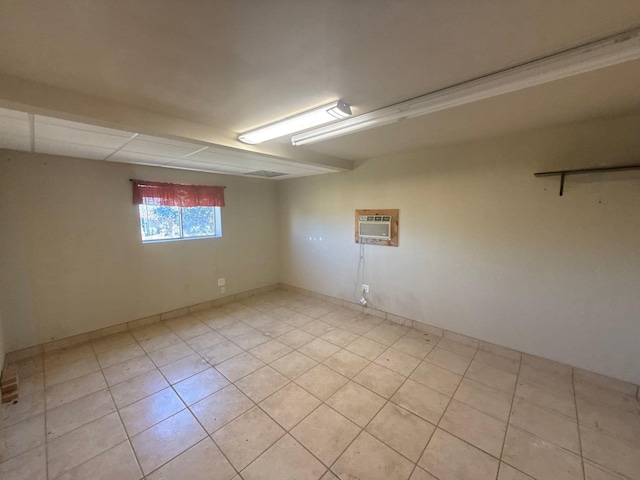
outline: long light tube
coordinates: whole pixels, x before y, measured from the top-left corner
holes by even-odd
[[[243,142],[249,144],[258,144],[262,142],[325,124],[332,121],[349,117],[352,113],[350,107],[342,101],[338,100],[329,104],[295,115],[260,128],[255,129],[239,135],[238,139]]]
[[[553,81],[640,58],[640,29],[635,29],[595,42],[591,43],[476,79],[368,113],[305,132],[292,137],[292,144],[299,146],[310,144],[364,130],[393,123],[405,118],[412,118]]]

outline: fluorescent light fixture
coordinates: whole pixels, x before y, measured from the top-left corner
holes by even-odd
[[[416,117],[546,83],[640,58],[640,29],[635,29],[602,40],[590,43],[457,85],[368,113],[305,132],[292,137],[292,144],[298,146],[310,144],[364,130],[393,123],[403,119]]]
[[[249,144],[258,144],[262,142],[325,124],[329,122],[348,117],[352,114],[350,107],[342,101],[338,100],[326,105],[287,118],[257,129],[239,135],[238,139],[243,142]]]

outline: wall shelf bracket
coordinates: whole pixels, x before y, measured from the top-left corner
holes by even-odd
[[[631,165],[626,165],[603,167],[598,167],[578,169],[542,172],[534,173],[534,177],[560,176],[560,185],[559,196],[563,196],[565,179],[566,175],[585,174],[602,172],[635,170],[640,170],[640,164],[629,164]]]

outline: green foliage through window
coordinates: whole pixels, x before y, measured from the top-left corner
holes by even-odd
[[[146,205],[139,205],[142,237],[142,242],[211,237],[221,237],[220,218],[220,207],[177,207]]]

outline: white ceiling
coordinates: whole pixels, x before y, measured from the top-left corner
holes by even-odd
[[[637,61],[391,125],[296,149],[277,141],[252,148],[235,141],[236,134],[341,97],[357,115],[450,86],[571,47],[640,24],[640,2],[624,0],[445,0],[378,0],[360,1],[328,0],[265,0],[187,2],[175,0],[137,0],[132,2],[57,0],[23,0],[3,3],[0,18],[0,74],[84,97],[78,108],[87,122],[158,135],[166,132],[145,131],[141,116],[123,114],[113,122],[108,112],[123,107],[206,125],[223,133],[224,140],[208,142],[301,160],[301,153],[355,160],[433,145],[494,136],[513,131],[640,111],[640,89],[636,88],[640,68]],[[178,161],[181,145],[167,145],[151,153],[137,138],[108,159],[160,164],[167,158]],[[57,94],[20,97],[27,111],[55,115],[50,107]],[[181,165],[211,164],[211,158],[203,152],[181,159]],[[64,102],[56,104],[61,118],[79,118]],[[90,145],[86,153],[99,158],[110,145]],[[16,143],[21,136],[0,128],[0,139]],[[17,101],[0,88],[0,105],[13,106]],[[61,147],[42,138],[38,144],[53,149]],[[168,136],[195,139],[178,131]],[[296,162],[297,169],[314,169]]]
[[[435,145],[481,139],[514,132],[578,122],[590,119],[627,115],[640,112],[640,60],[622,64],[491,98],[378,128],[359,132],[307,146],[308,149],[343,158],[355,160],[383,156]]]
[[[48,154],[125,163],[140,164],[227,174],[244,175],[257,171],[268,171],[286,174],[277,178],[289,178],[334,172],[334,169],[311,165],[304,165],[283,159],[279,159],[254,153],[145,135],[49,117],[0,108],[0,148],[4,148]]]

